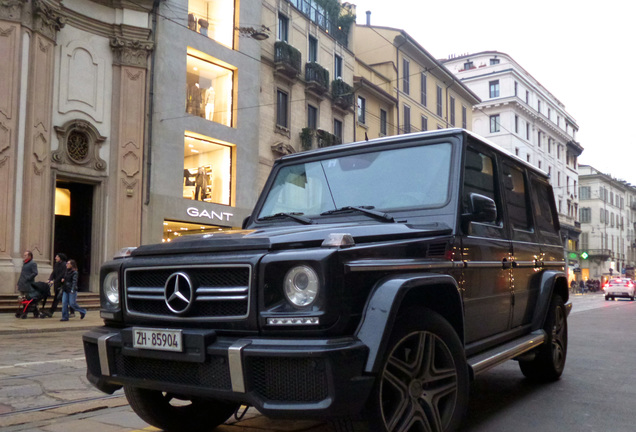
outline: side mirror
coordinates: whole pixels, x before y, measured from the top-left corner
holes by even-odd
[[[243,230],[244,229],[245,229],[250,218],[249,216],[245,218],[244,219],[241,226]]]
[[[463,218],[465,222],[497,223],[497,208],[494,200],[486,196],[474,193],[469,194],[470,213],[464,214]]]

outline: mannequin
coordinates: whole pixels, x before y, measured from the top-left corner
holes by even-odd
[[[206,91],[205,89],[205,94],[203,98],[203,101],[205,109],[205,118],[208,120],[213,120],[214,111],[215,91],[212,85]]]
[[[206,197],[207,185],[208,182],[204,167],[199,167],[197,173],[195,181],[195,195],[194,199],[203,201]]]
[[[198,23],[200,27],[200,33],[205,36],[208,36],[208,28],[209,24],[208,21],[202,18],[198,20]]]
[[[202,116],[201,108],[202,102],[202,90],[199,85],[199,83],[195,83],[194,85],[188,88],[187,105],[186,112],[198,116]]]

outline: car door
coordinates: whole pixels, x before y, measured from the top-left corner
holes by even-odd
[[[502,168],[503,192],[504,206],[510,228],[512,252],[513,259],[511,284],[512,302],[511,329],[530,323],[537,303],[539,292],[538,267],[540,247],[538,243],[531,210],[532,206],[528,179],[525,167],[510,161],[505,160],[501,163]]]
[[[498,169],[494,152],[480,146],[469,146],[466,150],[464,160],[461,210],[463,214],[471,213],[470,194],[478,194],[486,196],[494,200],[497,207],[497,219],[490,222],[471,222],[462,224],[462,257],[466,265],[464,269],[462,284],[465,313],[465,327],[466,343],[470,344],[505,331],[509,328],[511,308],[510,280],[511,274],[511,245],[503,220],[502,204],[499,195]]]

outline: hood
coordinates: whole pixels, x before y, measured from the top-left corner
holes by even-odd
[[[350,223],[305,225],[292,226],[288,225],[272,226],[251,230],[234,230],[180,237],[168,243],[141,246],[132,252],[132,256],[138,256],[191,253],[204,253],[230,251],[242,251],[294,249],[320,246],[325,239],[331,234],[348,234],[352,236],[356,244],[360,244],[388,239],[403,239],[446,235],[452,232],[451,228],[443,224],[414,225],[399,223],[388,223],[380,224],[376,223],[362,224],[358,223]]]

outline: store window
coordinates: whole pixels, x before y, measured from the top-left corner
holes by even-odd
[[[225,205],[231,205],[232,151],[232,147],[226,144],[222,144],[210,139],[206,139],[186,134],[184,142],[184,164],[183,187],[183,198],[208,202]]]
[[[233,70],[195,56],[188,53],[187,58],[187,81],[186,104],[186,112],[227,126],[232,126],[233,95],[233,84],[234,74]]]
[[[163,237],[162,242],[169,242],[178,237],[186,235],[206,234],[227,230],[232,228],[214,225],[195,224],[186,222],[169,220],[164,220],[163,225]]]
[[[189,0],[188,7],[188,28],[214,40],[230,48],[233,48],[235,13],[235,0]]]

